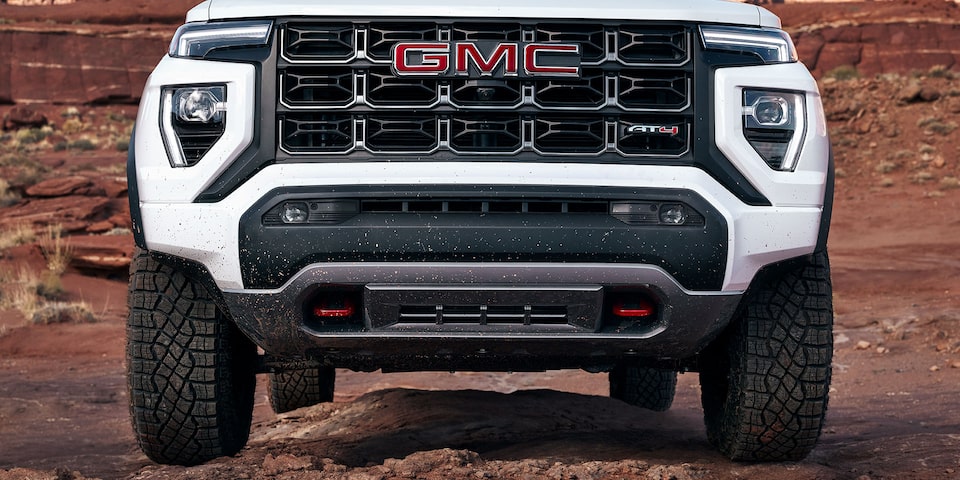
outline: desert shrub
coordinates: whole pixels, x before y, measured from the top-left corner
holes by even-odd
[[[912,175],[911,179],[914,183],[921,184],[926,183],[933,180],[934,176],[930,171],[922,170]]]
[[[67,147],[68,149],[86,151],[93,150],[97,148],[95,143],[90,139],[82,138],[68,143]]]
[[[39,143],[46,138],[49,132],[43,129],[37,128],[30,128],[28,129],[21,129],[17,131],[14,138],[21,145],[27,145]]]
[[[938,78],[953,79],[954,77],[953,72],[945,65],[933,65],[928,71],[928,76],[932,78]]]
[[[126,173],[126,163],[115,163],[110,165],[98,167],[96,172],[106,175],[112,175],[121,176],[125,177]]]
[[[22,167],[14,176],[12,184],[19,186],[19,187],[26,188],[36,184],[43,180],[46,167],[40,166],[36,166]]]
[[[858,78],[861,76],[855,66],[849,65],[842,65],[834,68],[825,73],[824,78],[832,78],[838,80],[848,80]]]
[[[79,117],[71,117],[65,121],[61,127],[62,132],[66,134],[72,134],[81,132],[85,130],[88,126],[79,119]]]
[[[960,188],[960,181],[957,177],[947,176],[940,179],[940,188],[944,190],[955,189]]]
[[[946,123],[942,122],[935,122],[927,126],[927,130],[940,135],[944,136],[948,135],[958,128],[958,123],[951,121]]]
[[[932,154],[936,152],[937,151],[935,147],[931,145],[923,143],[921,143],[918,148],[918,152],[921,154]]]
[[[880,161],[875,169],[878,173],[885,174],[889,173],[897,169],[900,165],[894,162],[890,161]]]
[[[50,302],[38,307],[30,317],[32,323],[37,324],[83,323],[92,323],[97,321],[95,316],[86,304],[81,302],[79,303]]]
[[[910,150],[902,149],[897,151],[893,155],[893,160],[904,160],[913,158],[916,154]]]
[[[0,208],[10,206],[16,203],[20,200],[20,195],[16,192],[10,190],[10,186],[8,182],[4,179],[0,178]],[[0,246],[0,250],[4,247]]]
[[[123,123],[131,122],[133,120],[123,112],[114,112],[112,111],[107,113],[107,119],[112,122]]]
[[[921,118],[917,122],[917,126],[926,131],[936,133],[942,135],[947,135],[953,132],[958,126],[954,121],[944,122],[939,116],[926,116]]]

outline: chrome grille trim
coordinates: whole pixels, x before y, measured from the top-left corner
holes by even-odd
[[[675,113],[684,111],[691,106],[692,78],[676,78],[675,81],[682,81],[684,90],[675,92],[686,99],[684,103],[665,108],[641,107],[631,107],[620,100],[626,90],[636,88],[623,86],[626,75],[604,75],[603,89],[596,92],[604,99],[593,105],[552,105],[537,100],[537,94],[545,89],[538,90],[535,85],[520,85],[518,100],[511,103],[490,105],[472,104],[465,102],[458,102],[450,93],[452,85],[446,84],[437,84],[436,93],[430,101],[391,104],[381,103],[371,99],[369,72],[353,72],[352,89],[352,101],[340,103],[300,105],[291,102],[283,95],[291,89],[287,79],[291,74],[284,72],[279,76],[280,104],[289,110],[341,110],[360,105],[375,109],[394,109],[398,110],[427,109],[443,106],[459,109],[486,110],[515,110],[525,106],[534,106],[544,110],[567,111],[598,111],[608,108],[618,108],[626,112],[644,112]],[[638,78],[639,81],[656,81],[665,79],[645,78]],[[419,79],[396,79],[409,82],[424,81]],[[546,88],[567,88],[562,85],[551,85]],[[511,83],[521,83],[517,80],[507,80]],[[550,84],[559,84],[563,82],[544,82]]]
[[[615,153],[627,157],[643,157],[680,158],[689,151],[690,137],[690,128],[689,123],[685,125],[683,138],[684,148],[679,151],[667,153],[660,152],[648,153],[631,152],[625,149],[620,141],[618,122],[609,122],[598,118],[597,122],[603,123],[603,137],[598,139],[598,148],[588,151],[556,151],[539,147],[535,139],[535,120],[520,120],[520,145],[516,148],[500,151],[459,148],[451,144],[449,140],[452,136],[449,119],[436,118],[436,141],[427,149],[378,149],[370,146],[366,136],[358,136],[356,132],[367,132],[367,118],[354,118],[351,133],[352,145],[341,149],[299,151],[290,149],[282,144],[280,148],[284,153],[295,156],[320,155],[342,155],[360,151],[365,151],[376,154],[403,155],[427,155],[442,151],[463,155],[508,156],[529,152],[544,156],[564,156],[579,157],[609,153]],[[284,122],[280,121],[277,129],[283,136]]]

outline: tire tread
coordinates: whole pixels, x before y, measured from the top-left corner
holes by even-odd
[[[702,355],[701,375],[702,397],[709,440],[731,459],[753,461],[799,460],[808,455],[819,438],[827,409],[833,347],[832,293],[827,252],[817,252],[802,263],[773,276],[763,278],[747,295],[742,311],[729,330]]]
[[[127,335],[128,378],[133,428],[141,449],[151,459],[159,463],[191,465],[224,455],[232,455],[244,446],[248,438],[252,415],[256,352],[254,346],[240,334],[220,311],[206,290],[174,269],[157,261],[147,253],[138,249],[131,265]]]

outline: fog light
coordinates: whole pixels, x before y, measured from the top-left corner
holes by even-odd
[[[673,225],[681,225],[685,223],[687,218],[687,215],[683,206],[678,204],[663,204],[660,209],[659,216],[661,223]]]
[[[628,202],[616,202],[611,204],[611,214],[618,219],[626,223],[633,225],[645,225],[649,224],[656,225],[658,222],[658,205],[654,203]]]
[[[306,203],[298,202],[291,202],[284,204],[284,205],[281,211],[281,220],[287,224],[298,224],[307,223],[309,216],[309,212]]]

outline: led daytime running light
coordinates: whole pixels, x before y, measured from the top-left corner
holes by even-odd
[[[700,30],[705,49],[756,54],[767,64],[796,62],[798,58],[794,45],[788,34],[782,30],[736,27],[704,26]]]
[[[272,22],[250,22],[236,22],[187,24],[180,27],[175,34],[170,46],[169,54],[174,57],[181,57],[202,58],[214,49],[247,46],[261,46],[267,44],[272,26]]]

